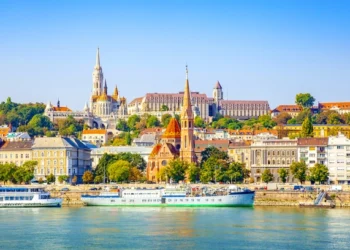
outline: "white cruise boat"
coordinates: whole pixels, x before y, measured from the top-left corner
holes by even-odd
[[[255,192],[248,189],[242,189],[235,186],[229,186],[228,188],[212,189],[204,187],[202,188],[193,188],[189,187],[185,188],[171,187],[156,189],[119,189],[114,192],[105,192],[95,196],[91,195],[82,195],[81,199],[87,206],[190,206],[209,206],[218,207],[241,206],[246,206],[251,207],[254,203]]]
[[[58,198],[50,198],[50,194],[44,191],[43,188],[32,187],[26,188],[28,187],[0,187],[0,207],[59,207],[62,203],[62,199]]]

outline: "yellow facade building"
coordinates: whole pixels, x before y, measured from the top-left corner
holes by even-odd
[[[350,125],[345,125],[341,124],[337,125],[315,124],[314,126],[313,124],[314,137],[323,137],[336,136],[339,132],[343,134],[348,138],[350,138]],[[277,130],[278,134],[278,138],[289,137],[289,138],[293,138],[298,137],[301,131],[302,126],[303,125],[300,124],[296,125],[284,125],[276,126],[275,129]]]
[[[33,142],[29,140],[30,141],[8,141],[4,142],[0,148],[0,164],[10,163],[14,163],[18,166],[24,165],[22,164],[27,161],[32,160],[32,150],[31,148],[33,144]]]

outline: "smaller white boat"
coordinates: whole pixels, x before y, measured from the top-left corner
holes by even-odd
[[[51,198],[49,192],[45,192],[43,188],[31,187],[30,188],[24,187],[0,187],[0,207],[56,207],[60,207],[62,203],[62,198]]]

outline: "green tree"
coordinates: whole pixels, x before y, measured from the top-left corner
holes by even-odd
[[[310,119],[312,115],[310,109],[308,108],[303,109],[294,119],[295,119],[295,124],[302,124],[308,116],[309,120]]]
[[[48,184],[53,183],[54,183],[56,178],[55,177],[52,173],[47,176],[46,177],[47,182]]]
[[[82,177],[83,181],[85,184],[93,182],[94,178],[93,175],[91,171],[85,171]]]
[[[175,159],[175,160],[170,161],[168,165],[169,171],[169,176],[173,181],[177,183],[177,182],[185,180],[186,176],[186,172],[189,166],[189,164],[179,159]]]
[[[128,131],[130,130],[126,121],[122,119],[120,119],[117,124],[116,127],[117,130],[124,131]]]
[[[15,173],[17,168],[15,164],[11,163],[7,163],[3,164],[0,164],[0,181],[3,181],[4,183],[5,184],[10,181],[11,182],[16,182],[16,179],[14,177],[14,173]]]
[[[142,178],[142,174],[140,170],[136,167],[131,167],[129,173],[130,171],[129,177],[129,181],[138,181]]]
[[[71,183],[75,185],[77,183],[78,179],[76,175],[74,175],[71,181]]]
[[[131,145],[132,141],[132,139],[130,133],[131,132],[127,132],[125,136],[125,141],[127,145]]]
[[[211,146],[210,146],[205,149],[205,150],[201,152],[201,158],[202,156],[201,164],[202,164],[206,161],[211,157],[215,158],[216,159],[229,160],[229,156],[228,156],[227,152],[222,151],[215,147]]]
[[[342,124],[345,122],[342,119],[342,118],[339,113],[335,112],[333,112],[329,114],[327,118],[327,124],[337,125],[338,124]]]
[[[196,127],[203,128],[205,127],[205,123],[204,118],[203,120],[200,116],[196,116],[194,120],[194,126]]]
[[[224,159],[214,156],[216,155],[211,155],[206,161],[202,162],[200,173],[200,178],[201,182],[206,183],[210,181],[214,182],[218,182],[223,181],[228,177],[224,175],[228,167],[228,162]]]
[[[73,116],[69,115],[66,119],[63,120],[59,120],[57,124],[60,135],[65,136],[73,135],[77,137],[79,133],[81,133],[83,129],[84,121],[82,120],[75,120]]]
[[[141,118],[137,115],[135,114],[133,115],[132,115],[128,118],[127,125],[130,130],[134,130],[137,128],[135,127],[138,122],[140,122]],[[123,131],[125,131],[124,129]]]
[[[289,174],[287,169],[283,168],[282,168],[278,170],[278,173],[280,178],[283,183],[286,183],[286,181],[288,177]]]
[[[297,122],[296,118],[291,118],[293,119],[288,120],[287,124],[297,124]]]
[[[302,124],[301,134],[300,132],[300,134],[302,138],[306,138],[313,137],[313,126],[310,119],[308,118],[310,117],[307,117]]]
[[[161,118],[161,122],[164,128],[165,128],[167,127],[169,123],[172,118],[173,117],[169,114],[163,114]]]
[[[147,128],[149,128],[156,127],[160,125],[160,123],[157,117],[152,115],[148,117],[147,120],[146,124]]]
[[[108,169],[109,179],[114,181],[119,182],[127,181],[129,177],[130,171],[131,166],[130,163],[124,160],[118,160],[107,167],[109,168]]]
[[[169,111],[169,107],[168,106],[163,104],[164,105],[162,105],[160,110],[163,111]]]
[[[329,173],[328,169],[325,165],[317,163],[313,167],[309,169],[310,171],[310,177],[309,175],[310,181],[318,182],[320,184],[327,181],[328,179]]]
[[[190,163],[186,171],[186,176],[188,177],[188,181],[192,183],[195,183],[198,179],[199,181],[199,175],[200,171],[199,167],[195,164],[194,163]]]
[[[69,178],[69,176],[65,175],[60,175],[59,177],[58,175],[58,179],[59,183],[61,183],[62,185],[62,183],[67,181]]]
[[[299,183],[303,183],[306,179],[307,166],[305,162],[303,161],[299,162],[293,162],[290,166],[290,170],[291,172],[294,176],[296,178],[301,182]]]
[[[269,169],[265,169],[261,176],[262,181],[267,184],[273,180],[273,175],[270,171]]]
[[[95,176],[94,181],[95,184],[98,184],[103,182],[103,177],[99,175],[97,176]]]
[[[270,129],[276,126],[278,124],[273,120],[272,119],[270,115],[260,115],[258,119],[258,123],[259,123],[265,128]]]
[[[296,95],[295,99],[295,103],[298,105],[302,106],[304,108],[308,108],[312,107],[315,101],[315,98],[309,93],[300,93]]]
[[[281,112],[281,113],[277,115],[274,119],[274,120],[276,123],[277,124],[287,124],[289,120],[293,119],[292,118],[291,115],[286,112]]]
[[[237,182],[241,182],[246,178],[247,178],[249,174],[246,169],[244,163],[237,162],[233,162],[229,164],[228,168],[224,174],[229,178],[231,184],[232,183],[234,179],[235,184]]]

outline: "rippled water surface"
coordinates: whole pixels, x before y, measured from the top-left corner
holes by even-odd
[[[1,225],[0,240],[0,249],[128,249],[350,249],[350,209],[326,209],[271,207],[241,208],[141,208],[93,207],[71,208],[23,208],[0,209],[0,221]]]

